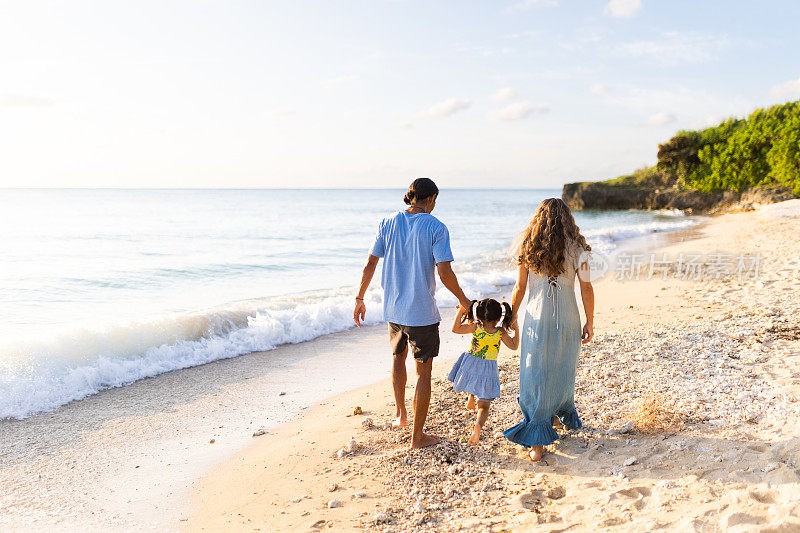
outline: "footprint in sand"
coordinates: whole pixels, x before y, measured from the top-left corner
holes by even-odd
[[[762,524],[766,522],[764,518],[759,516],[755,516],[742,512],[733,512],[724,518],[721,523],[721,528],[726,529],[740,525],[753,525]]]
[[[760,503],[765,504],[771,504],[775,503],[775,499],[772,493],[764,491],[750,490],[749,496],[754,500]]]
[[[562,486],[556,486],[546,491],[542,490],[532,490],[518,496],[516,502],[517,506],[527,510],[535,511],[535,510],[544,506],[548,500],[558,500],[564,498],[566,495],[566,489]]]
[[[651,488],[643,486],[639,486],[616,491],[609,496],[609,503],[615,503],[621,506],[622,509],[627,509],[639,511],[646,505],[645,498],[651,496]]]
[[[545,498],[542,490],[533,490],[522,494],[516,499],[517,506],[527,510],[534,511],[544,505]]]

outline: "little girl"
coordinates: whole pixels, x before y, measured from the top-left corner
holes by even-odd
[[[458,334],[472,334],[471,346],[469,351],[462,353],[450,371],[448,378],[453,384],[456,391],[469,393],[467,409],[476,410],[475,397],[477,397],[477,419],[469,443],[474,445],[479,441],[481,430],[487,419],[490,402],[500,396],[500,387],[497,360],[497,356],[501,342],[514,351],[519,345],[518,326],[516,320],[512,320],[510,305],[505,302],[501,304],[493,299],[488,298],[480,301],[474,301],[468,310],[460,306],[451,331]],[[508,334],[513,331],[513,337]]]

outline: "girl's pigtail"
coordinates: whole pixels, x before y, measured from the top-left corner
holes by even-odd
[[[501,306],[502,305],[505,311],[505,315],[503,319],[502,328],[509,329],[512,323],[512,308],[508,302],[502,302]]]

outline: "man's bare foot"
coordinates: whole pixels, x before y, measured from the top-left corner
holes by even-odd
[[[437,437],[423,433],[417,440],[412,437],[411,446],[412,449],[416,449],[423,448],[436,445],[440,443],[441,439]]]
[[[532,461],[537,462],[541,460],[544,452],[544,446],[534,446],[528,455]]]
[[[408,424],[407,416],[404,412],[404,414],[398,415],[394,421],[392,422],[392,426],[395,428],[406,427]]]
[[[479,441],[480,439],[481,427],[476,424],[473,429],[473,432],[471,436],[467,442],[471,445],[476,445]]]
[[[470,411],[476,411],[476,407],[475,398],[474,396],[470,394],[466,405],[466,409]]]

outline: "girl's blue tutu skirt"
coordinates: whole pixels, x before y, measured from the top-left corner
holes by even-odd
[[[460,355],[449,373],[448,378],[453,384],[454,390],[471,394],[479,398],[488,399],[494,399],[500,397],[500,385],[497,361],[484,359],[477,357],[465,352]]]

